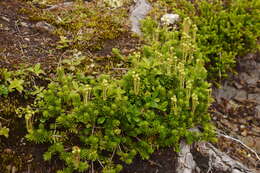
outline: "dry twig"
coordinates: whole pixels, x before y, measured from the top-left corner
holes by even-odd
[[[251,148],[245,144],[241,141],[233,137],[223,134],[219,132],[217,132],[218,135],[224,137],[228,139],[230,139],[234,141],[239,143],[251,152],[254,153],[254,154],[258,160],[259,162],[260,160],[260,158],[256,151]]]

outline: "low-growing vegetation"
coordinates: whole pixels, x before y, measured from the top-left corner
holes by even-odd
[[[156,18],[160,17],[166,10],[180,15],[182,19],[186,17],[190,17],[192,21],[198,26],[197,37],[197,45],[201,52],[206,63],[206,67],[208,71],[208,78],[212,81],[216,82],[220,79],[227,76],[227,73],[233,71],[233,68],[236,62],[236,57],[245,55],[245,54],[259,50],[259,46],[257,42],[259,38],[259,30],[260,26],[259,19],[259,8],[260,6],[259,1],[255,0],[250,1],[246,0],[233,0],[229,1],[219,0],[214,1],[204,0],[186,1],[188,0],[166,1],[159,0],[155,6],[154,10],[150,14]]]
[[[27,100],[33,97],[39,93],[44,87],[36,85],[35,81],[37,80],[41,80],[41,78],[44,73],[45,72],[41,69],[40,64],[38,64],[33,67],[30,67],[15,71],[8,71],[7,69],[3,68],[0,69],[0,100],[1,98],[0,106],[0,135],[7,137],[9,136],[9,128],[4,124],[9,124],[11,119],[14,118],[19,118],[14,116],[15,115],[16,115],[19,110],[19,106],[21,106],[20,100]]]
[[[121,34],[126,32],[128,27],[127,22],[127,2],[125,7],[114,9],[105,4],[102,0],[98,0],[86,3],[83,1],[76,1],[72,4],[67,6],[54,9],[46,9],[47,4],[41,4],[42,8],[36,7],[32,1],[30,8],[25,8],[21,10],[21,13],[29,14],[32,21],[44,21],[53,26],[53,32],[51,29],[51,32],[60,37],[56,47],[60,49],[65,49],[92,50],[98,50],[102,48],[104,41],[117,38]]]
[[[94,56],[94,52],[103,48],[105,41],[115,39],[129,31],[127,20],[130,1],[105,1],[100,0],[87,2],[78,0],[63,8],[49,8],[58,3],[65,3],[60,0],[41,1],[37,0],[21,0],[29,5],[19,11],[23,14],[27,14],[32,22],[45,22],[54,28],[51,32],[59,38],[56,44],[56,49],[73,54],[71,58],[60,60],[58,67],[49,71],[47,75],[38,63],[32,67],[22,67],[18,70],[11,71],[5,68],[0,68],[0,140],[8,138],[12,129],[10,121],[23,120],[23,130],[27,130],[26,140],[33,144],[44,144],[48,147],[42,157],[47,161],[59,158],[66,166],[57,173],[65,173],[82,172],[96,168],[105,173],[112,173],[121,172],[123,164],[131,164],[134,158],[138,155],[143,159],[148,159],[155,150],[168,146],[178,153],[181,140],[189,144],[200,141],[216,141],[215,132],[208,109],[212,101],[210,81],[216,83],[229,72],[233,70],[237,57],[259,49],[257,42],[259,38],[259,3],[255,0],[250,1],[246,0],[217,1],[201,0],[190,1],[184,0],[169,1],[161,0],[149,0],[154,5],[149,17],[142,21],[142,34],[140,38],[144,44],[141,49],[129,55],[122,55],[119,49],[113,48],[108,57],[98,57],[104,61],[111,62],[98,64],[99,58]],[[164,26],[160,21],[160,17],[167,12],[180,15],[180,21],[173,25]],[[12,154],[7,158],[5,153],[0,155],[0,159],[5,158],[3,163],[9,163],[12,158]],[[23,160],[18,157],[17,165],[21,166]]]
[[[39,143],[47,142],[52,144],[44,155],[44,160],[50,160],[53,155],[59,155],[60,159],[65,161],[67,168],[60,172],[73,172],[73,170],[83,171],[89,168],[92,162],[96,162],[103,166],[103,172],[119,172],[122,167],[113,163],[113,159],[116,155],[123,161],[130,164],[137,153],[147,160],[157,147],[171,146],[177,150],[180,140],[184,139],[189,143],[200,140],[209,140],[214,138],[214,132],[207,110],[211,100],[209,83],[205,81],[207,75],[201,55],[196,49],[195,37],[196,33],[195,26],[190,24],[190,19],[185,19],[183,32],[169,31],[165,28],[161,29],[153,20],[148,19],[144,23],[144,30],[151,45],[144,46],[142,52],[137,52],[131,56],[132,68],[120,79],[114,79],[110,76],[102,75],[96,78],[79,74],[73,74],[62,67],[58,68],[56,78],[49,84],[47,89],[37,96],[35,104],[25,110],[25,116],[28,132],[27,139]],[[203,132],[190,131],[190,129],[200,126]]]

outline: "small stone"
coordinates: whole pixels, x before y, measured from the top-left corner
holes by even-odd
[[[179,22],[179,18],[180,18],[178,14],[164,14],[161,18],[161,22],[165,25],[172,25],[176,23],[178,20]]]
[[[55,28],[55,27],[51,25],[46,22],[41,21],[37,23],[36,23],[35,27],[40,30],[45,31],[52,32]]]
[[[240,125],[240,129],[245,129],[245,125],[241,124],[243,125]]]

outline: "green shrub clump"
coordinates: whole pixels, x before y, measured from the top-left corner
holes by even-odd
[[[235,64],[237,56],[243,56],[249,52],[253,52],[260,49],[257,43],[260,35],[259,28],[260,28],[259,17],[259,10],[260,4],[258,0],[232,0],[228,1],[220,0],[197,0],[193,1],[181,0],[175,1],[164,1],[165,6],[169,9],[178,14],[183,18],[190,17],[193,23],[197,25],[198,29],[197,36],[198,46],[203,55],[209,75],[209,79],[214,80],[218,79],[222,77],[226,77],[227,73],[231,71]]]
[[[70,72],[62,67],[57,70],[57,75],[44,91],[38,95],[37,100],[26,117],[28,132],[27,139],[39,143],[52,143],[45,155],[44,160],[49,160],[56,154],[66,163],[67,167],[59,172],[72,172],[76,170],[81,172],[88,169],[95,163],[100,164],[104,173],[110,173],[119,172],[123,167],[113,162],[115,156],[129,165],[138,153],[144,159],[148,159],[150,154],[159,147],[169,146],[178,151],[180,140],[186,140],[189,144],[195,141],[215,139],[214,129],[210,121],[210,117],[207,111],[211,101],[210,84],[206,81],[207,75],[202,55],[197,49],[195,40],[196,34],[196,27],[192,25],[189,19],[184,20],[183,31],[170,31],[166,28],[159,28],[157,23],[148,18],[144,23],[144,35],[149,45],[145,45],[141,52],[136,52],[129,57],[132,63],[132,67],[128,71],[120,80],[107,75],[96,77],[86,76],[80,73],[76,74]],[[190,130],[196,127],[200,127],[201,131]]]
[[[15,119],[17,114],[16,115],[19,106],[20,100],[18,99],[23,99],[23,104],[26,102],[28,98],[33,96],[40,92],[43,87],[39,87],[35,84],[35,80],[40,79],[40,75],[43,75],[44,73],[40,66],[40,64],[36,64],[35,66],[26,68],[19,70],[14,71],[10,71],[5,68],[0,68],[0,136],[2,135],[6,137],[10,136],[9,135],[9,129],[6,125],[10,125],[10,123],[11,119]]]

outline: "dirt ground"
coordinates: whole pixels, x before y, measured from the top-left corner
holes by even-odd
[[[230,75],[229,79],[225,80],[222,87],[213,89],[213,96],[215,100],[210,110],[212,113],[214,123],[221,133],[238,139],[254,150],[260,153],[260,58],[259,54],[250,54],[245,57],[238,58],[237,75]],[[39,62],[45,70],[52,69],[58,64],[60,60],[71,56],[71,52],[61,51],[54,46],[58,38],[50,33],[36,26],[37,23],[29,20],[27,16],[20,13],[21,7],[26,7],[25,3],[15,0],[11,1],[7,0],[0,0],[0,68],[3,67],[11,69],[17,69],[21,68],[21,63],[28,67]],[[56,158],[49,162],[43,162],[42,155],[47,149],[48,145],[38,145],[27,142],[24,136],[26,132],[24,121],[17,118],[10,122],[12,126],[9,138],[0,137],[0,170],[5,172],[20,173],[52,173],[64,166]],[[137,157],[131,165],[125,165],[122,173],[174,173],[175,167],[176,154],[169,148],[155,152],[148,161],[144,161]],[[255,155],[241,144],[234,140],[221,136],[215,145],[234,159],[240,161],[247,166],[251,168],[256,169],[260,172],[260,162]],[[140,41],[136,38],[131,37],[131,34],[127,33],[114,40],[105,41],[104,48],[99,51],[91,52],[95,57],[103,58],[111,56],[111,50],[115,47],[120,49],[124,55],[127,55],[136,49],[140,46]]]
[[[228,135],[237,139],[241,142],[255,151],[259,154],[260,152],[260,82],[260,56],[258,52],[254,54],[249,54],[243,57],[238,58],[237,67],[236,66],[237,74],[228,76],[230,77],[222,83],[222,87],[218,89],[214,89],[213,96],[216,100],[212,106],[213,118],[217,127],[223,135]],[[228,154],[233,158],[242,162],[249,167],[257,169],[260,173],[260,160],[255,157],[257,156],[240,143],[222,136],[217,144],[217,145],[221,150]]]
[[[59,39],[56,35],[51,34],[48,29],[46,29],[43,22],[37,22],[29,20],[29,16],[22,13],[22,9],[30,8],[26,3],[15,0],[14,1],[2,0],[0,3],[0,68],[2,67],[14,69],[20,68],[22,64],[28,66],[40,63],[45,70],[52,69],[59,63],[62,59],[70,57],[72,54],[71,50],[69,51],[59,50],[56,46]],[[111,52],[112,48],[119,48],[124,55],[127,55],[135,50],[140,44],[140,39],[131,36],[131,33],[125,33],[114,40],[106,40],[103,46],[103,49],[89,52],[88,50],[82,52],[89,55],[89,53],[94,57],[102,58],[111,56]]]
[[[44,64],[44,67],[52,68],[49,66],[53,66],[53,62],[58,62],[57,57],[63,58],[63,54],[55,49],[54,45],[57,40],[55,36],[47,32],[42,31],[38,29],[35,25],[36,23],[28,20],[28,16],[22,15],[19,10],[26,7],[25,3],[22,3],[18,1],[1,1],[0,4],[0,67],[19,68],[19,64],[28,64],[30,65],[38,63]]]

